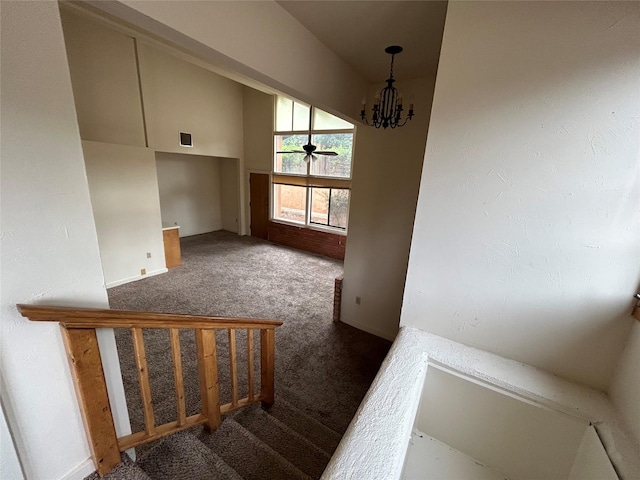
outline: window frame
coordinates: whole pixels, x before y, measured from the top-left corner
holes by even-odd
[[[312,160],[306,164],[306,174],[277,172],[276,167],[277,150],[276,136],[293,135],[303,135],[308,137],[310,130],[277,130],[277,110],[278,96],[274,95],[274,111],[272,139],[273,143],[273,155],[271,163],[271,187],[270,195],[273,200],[270,209],[270,221],[295,226],[299,228],[306,228],[347,236],[351,199],[351,183],[353,174],[356,138],[356,125],[351,129],[338,129],[318,130],[314,129],[315,118],[312,114],[311,129],[311,136],[326,134],[352,134],[351,163],[348,177],[343,177],[316,175],[311,173]],[[347,226],[343,228],[320,224],[311,222],[312,208],[312,187],[335,189],[344,189],[349,190],[349,203],[347,209]],[[276,196],[275,189],[276,185],[285,185],[300,186],[306,188],[305,224],[276,217]],[[296,103],[307,106],[311,109],[311,105],[284,97]],[[288,184],[285,177],[291,179]]]

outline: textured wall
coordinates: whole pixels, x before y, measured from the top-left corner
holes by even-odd
[[[80,479],[95,469],[89,460],[89,450],[59,329],[56,324],[30,322],[18,314],[16,303],[33,303],[87,306],[106,308],[108,304],[82,152],[69,72],[57,2],[4,2],[0,4],[2,62],[1,93],[2,111],[1,206],[0,349],[2,353],[1,376],[2,405],[27,478],[32,479],[61,478],[72,470]],[[98,333],[103,360],[112,360],[117,356],[112,330],[103,329]],[[124,423],[128,424],[121,381],[119,391],[109,390],[114,412],[125,412]],[[117,360],[108,378],[120,379]]]
[[[606,389],[632,324],[629,313],[640,273],[639,171],[640,133],[640,4],[633,2],[451,2],[448,10],[418,202],[401,322],[542,368],[569,379]]]

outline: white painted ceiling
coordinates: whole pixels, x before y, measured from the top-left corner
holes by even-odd
[[[383,51],[386,47],[392,45],[401,45],[405,50],[395,58],[394,75],[398,80],[430,76],[435,76],[438,60],[447,4],[446,0],[400,1],[294,1],[282,0],[277,2],[322,42],[371,83],[383,82],[389,75],[390,56]]]

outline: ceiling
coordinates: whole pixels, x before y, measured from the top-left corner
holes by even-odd
[[[310,31],[324,44],[372,84],[384,81],[389,75],[390,56],[383,51],[386,47],[392,45],[401,45],[405,50],[395,58],[394,75],[398,80],[430,76],[435,76],[437,67],[447,5],[446,0],[409,1],[294,1],[281,0],[277,3]]]

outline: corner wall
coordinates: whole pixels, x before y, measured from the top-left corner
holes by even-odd
[[[393,339],[398,331],[410,245],[429,121],[435,79],[424,78],[399,82],[403,91],[414,94],[416,116],[404,127],[393,130],[376,129],[365,125],[358,126],[354,145],[354,167],[343,283],[341,321],[388,339]],[[361,297],[360,305],[356,304],[356,297]]]
[[[92,207],[97,233],[106,286],[110,287],[140,279],[145,275],[152,275],[166,272],[157,174],[154,152],[148,148],[84,141],[82,142]],[[145,274],[140,273],[142,269],[146,270]]]
[[[0,5],[2,74],[1,79],[1,153],[0,320],[1,385],[2,405],[27,479],[82,478],[94,470],[58,326],[54,323],[32,323],[18,314],[16,303],[53,304],[108,308],[108,304],[88,188],[66,54],[57,2],[21,2],[1,1]],[[112,360],[116,353],[112,330],[100,329],[99,337],[102,357]],[[119,411],[125,403],[123,393],[110,390],[110,397],[114,411]],[[119,375],[117,362],[113,372]]]
[[[640,274],[638,206],[640,202],[640,91],[637,84],[640,77],[640,4],[633,2],[451,2],[448,8],[408,270],[401,324],[415,327],[545,369],[567,379],[606,390],[631,328],[630,308]]]
[[[274,115],[274,97],[246,86],[243,89],[243,122],[244,144],[244,164],[242,185],[245,187],[243,191],[246,223],[246,230],[242,233],[250,235],[250,203],[249,172],[271,173],[272,168],[274,145],[273,147]]]
[[[162,223],[169,226],[176,224],[180,227],[180,237],[201,234],[222,229],[221,195],[220,176],[220,159],[213,157],[157,152],[156,158],[160,204]]]

